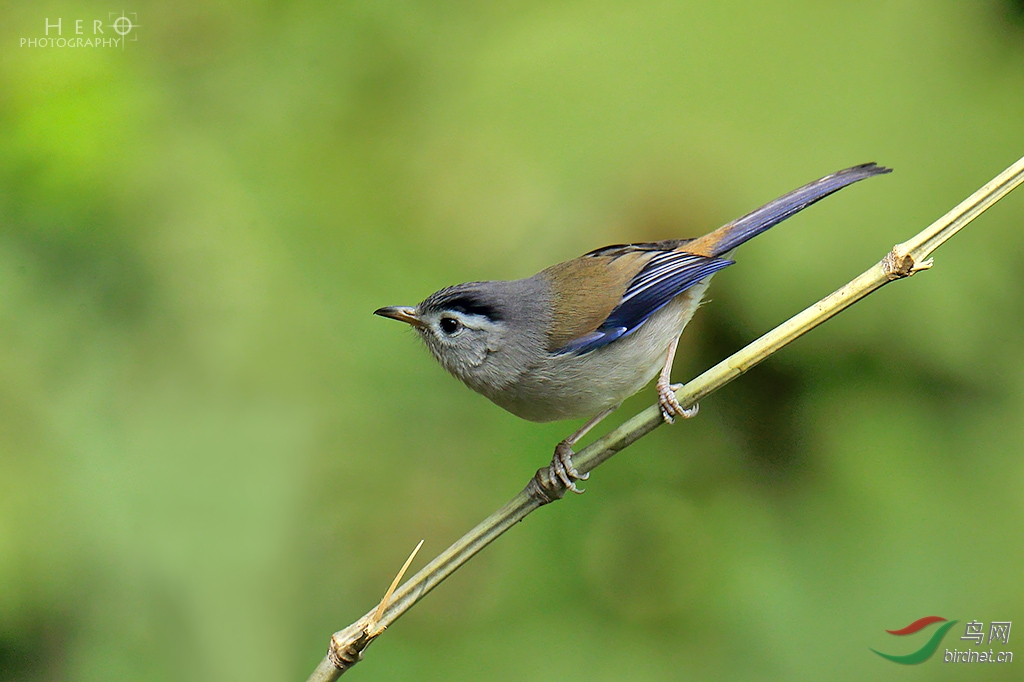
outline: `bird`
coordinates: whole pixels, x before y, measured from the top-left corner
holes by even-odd
[[[657,399],[665,422],[696,416],[698,405],[681,406],[670,377],[680,335],[700,305],[712,275],[734,263],[730,256],[738,246],[836,191],[864,179],[892,171],[870,162],[841,170],[804,185],[698,238],[604,246],[523,279],[470,282],[442,288],[415,306],[391,306],[375,309],[374,314],[406,323],[416,330],[435,359],[462,383],[518,417],[536,422],[586,418],[586,423],[556,446],[548,474],[574,492],[582,492],[574,482],[588,478],[572,465],[573,446],[626,399],[644,388],[656,376]]]

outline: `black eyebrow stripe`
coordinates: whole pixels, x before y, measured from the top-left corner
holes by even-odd
[[[448,297],[442,297],[434,304],[441,309],[445,309],[466,314],[481,315],[493,320],[498,320],[502,319],[496,308],[492,305],[482,300],[481,298],[470,293],[461,292]]]

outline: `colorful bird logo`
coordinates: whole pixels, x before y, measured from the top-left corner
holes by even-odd
[[[929,616],[918,619],[900,630],[886,630],[889,634],[901,636],[912,634],[920,631],[934,623],[941,622],[946,623],[935,631],[927,643],[915,652],[904,655],[896,655],[886,654],[871,648],[874,653],[882,657],[899,664],[908,665],[920,664],[932,656],[939,646],[943,638],[949,629],[959,621],[948,621],[944,618],[936,616]]]

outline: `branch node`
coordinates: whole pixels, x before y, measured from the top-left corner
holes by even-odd
[[[525,490],[531,499],[535,499],[542,505],[550,503],[563,498],[567,489],[562,481],[556,477],[550,476],[550,467],[543,467],[537,471],[535,475],[527,485]]]
[[[882,261],[883,270],[888,280],[891,281],[911,276],[919,271],[929,269],[933,263],[933,259],[929,258],[919,263],[915,262],[913,256],[903,250],[902,245],[895,245]]]
[[[369,624],[361,620],[332,635],[327,657],[331,664],[342,673],[357,663],[362,659],[364,651],[375,637],[370,635],[368,631]]]

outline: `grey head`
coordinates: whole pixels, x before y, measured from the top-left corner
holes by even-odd
[[[547,333],[550,325],[551,295],[547,283],[536,276],[526,279],[506,281],[470,282],[449,287],[436,292],[414,307],[395,306],[378,309],[375,314],[406,322],[416,329],[433,355],[444,368],[475,391],[492,398],[533,368],[547,356]]]

